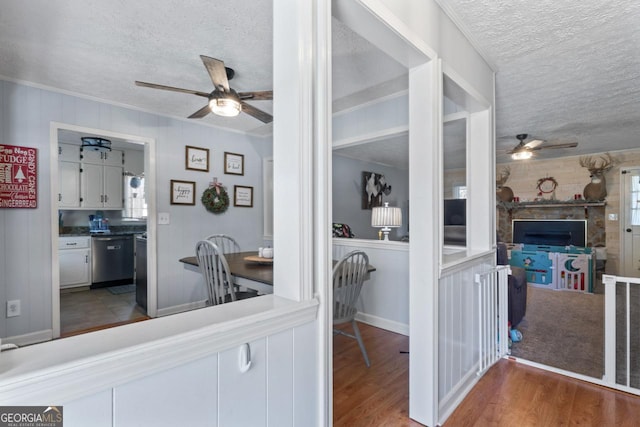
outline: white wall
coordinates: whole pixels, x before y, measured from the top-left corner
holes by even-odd
[[[389,235],[389,239],[398,240],[407,234],[407,224],[409,189],[408,184],[408,171],[348,158],[333,154],[333,222],[348,224],[357,238],[362,239],[378,239],[378,228],[371,227],[371,209],[362,209],[362,171],[368,171],[382,174],[386,177],[386,182],[392,186],[391,194],[383,196],[383,202],[389,202],[390,206],[401,207],[403,212],[403,226],[392,230]]]
[[[171,224],[158,226],[158,309],[165,308],[204,299],[204,289],[192,280],[185,280],[179,258],[193,254],[197,239],[215,232],[231,233],[239,241],[242,248],[257,248],[262,242],[262,157],[271,151],[271,141],[200,124],[194,121],[180,120],[128,109],[78,97],[0,80],[0,143],[38,148],[38,209],[0,209],[0,307],[6,307],[6,300],[21,300],[21,316],[8,319],[0,315],[0,337],[17,336],[51,329],[51,269],[51,216],[58,214],[50,210],[50,151],[49,134],[51,121],[153,138],[156,144],[157,210],[171,214]],[[215,215],[208,212],[199,201],[199,196],[216,175],[232,196],[234,184],[254,186],[254,208],[235,208],[231,205],[225,214]],[[169,204],[169,183],[171,179],[196,181],[196,206],[174,206]],[[185,170],[185,145],[210,148],[210,173]],[[223,175],[224,151],[245,154],[245,176]]]
[[[392,242],[370,241],[358,239],[343,239],[333,238],[333,259],[339,259],[351,251],[358,250],[364,251],[369,256],[369,264],[377,269],[370,273],[370,277],[363,286],[357,306],[358,310],[357,319],[377,327],[405,335],[409,335],[409,244],[402,242]]]

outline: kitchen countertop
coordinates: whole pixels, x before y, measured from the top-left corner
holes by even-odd
[[[110,233],[101,234],[97,233],[90,233],[88,227],[64,227],[62,231],[59,235],[59,237],[67,237],[90,236],[108,236],[129,235],[145,233],[146,231],[146,227],[134,226],[135,227],[125,226],[114,226],[110,228]]]

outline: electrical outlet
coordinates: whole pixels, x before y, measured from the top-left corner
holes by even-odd
[[[21,313],[21,309],[20,300],[10,300],[8,301],[7,302],[7,318],[19,316]]]
[[[158,224],[161,225],[166,225],[170,224],[170,214],[168,213],[158,213]]]

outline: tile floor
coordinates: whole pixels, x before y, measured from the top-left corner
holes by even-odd
[[[135,292],[113,295],[106,288],[75,291],[65,291],[60,294],[60,307],[61,335],[63,336],[68,333],[114,323],[138,319],[146,316],[145,311],[135,303]]]

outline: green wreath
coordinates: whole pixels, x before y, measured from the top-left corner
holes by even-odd
[[[229,206],[229,197],[227,192],[225,188],[219,185],[210,187],[204,191],[202,196],[201,201],[207,210],[214,213],[221,213],[226,211]]]

